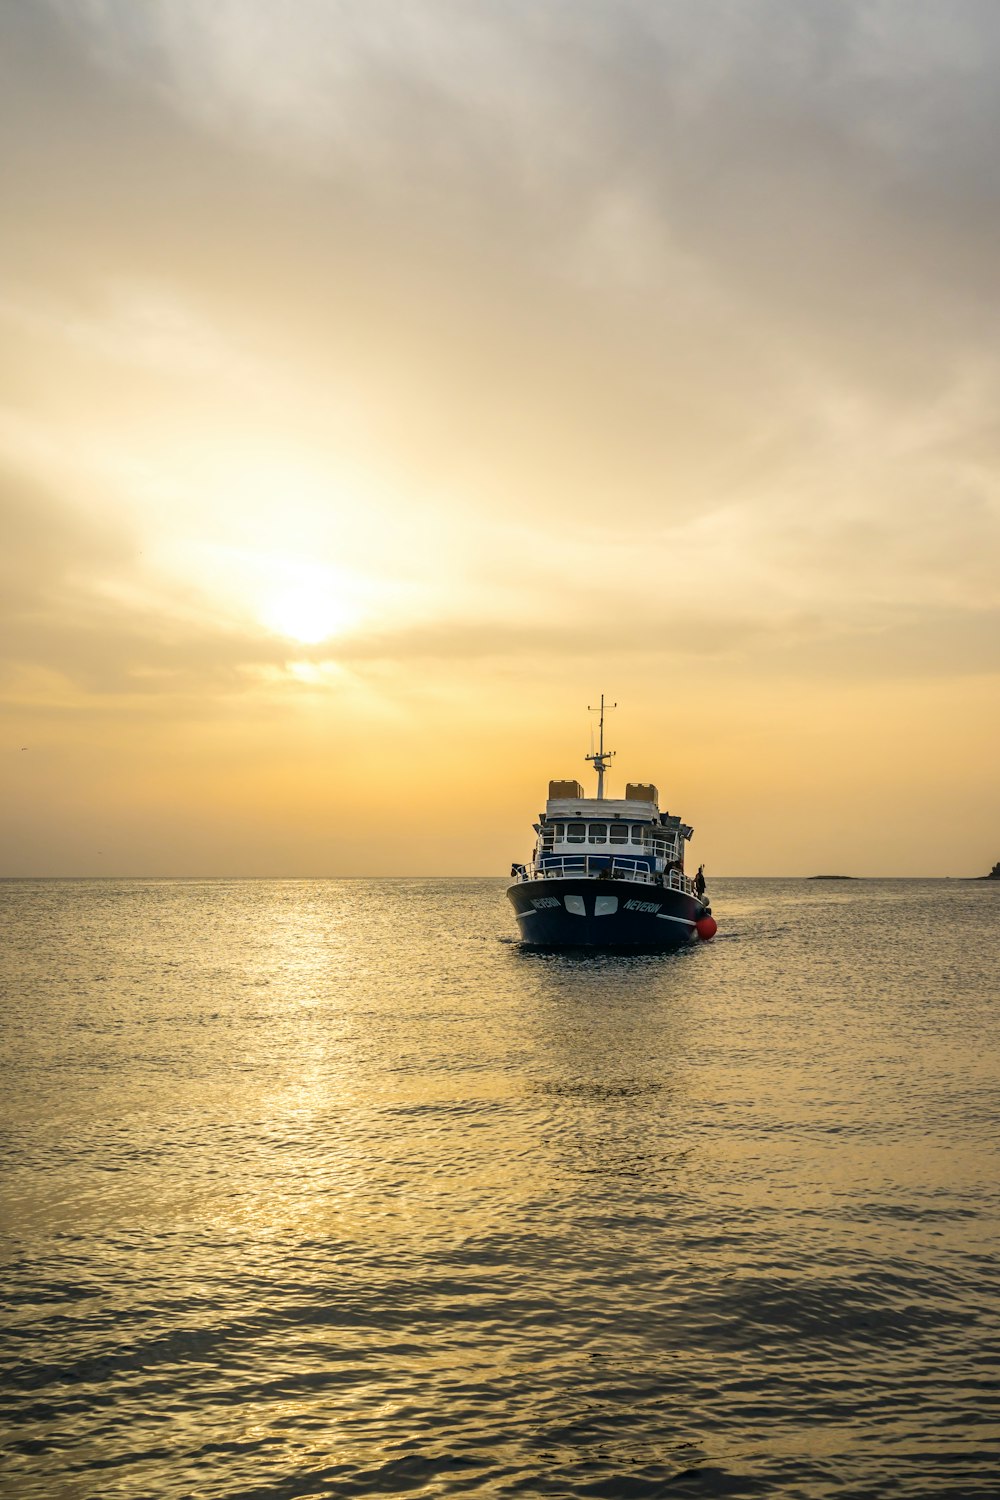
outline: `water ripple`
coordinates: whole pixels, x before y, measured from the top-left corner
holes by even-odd
[[[807,882],[720,882],[721,938],[668,960],[526,954],[510,941],[498,882],[3,882],[4,1220],[0,1284],[5,1326],[0,1394],[7,1492],[31,1500],[113,1496],[120,1500],[254,1500],[365,1495],[604,1497],[984,1497],[995,1493],[1000,1404],[1000,1312],[995,1158],[999,949],[994,891],[964,883],[872,882],[832,893]]]

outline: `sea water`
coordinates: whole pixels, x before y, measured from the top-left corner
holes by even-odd
[[[546,956],[520,948],[501,880],[9,881],[0,884],[3,1063],[3,1494],[59,1500],[81,1497],[586,1496],[974,1497],[1000,1493],[1000,1273],[998,1267],[1000,884],[953,881],[715,881],[719,937],[669,957]]]

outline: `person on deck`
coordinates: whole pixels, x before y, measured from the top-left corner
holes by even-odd
[[[699,898],[703,896],[706,886],[706,882],[704,872],[704,866],[700,865],[694,880],[694,885],[696,893]]]

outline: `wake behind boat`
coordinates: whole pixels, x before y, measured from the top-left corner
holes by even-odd
[[[693,880],[684,873],[684,853],[694,830],[677,816],[659,810],[657,787],[646,783],[627,783],[623,800],[604,798],[604,781],[613,752],[604,750],[604,699],[601,695],[599,750],[584,759],[593,764],[598,777],[597,798],[587,798],[578,781],[550,781],[545,811],[534,826],[537,841],[530,863],[512,866],[513,881],[506,894],[514,908],[523,944],[545,948],[619,948],[668,951],[699,937],[710,938],[717,930],[706,896],[702,867]]]

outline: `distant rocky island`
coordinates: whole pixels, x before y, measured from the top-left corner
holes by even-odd
[[[859,877],[841,874],[817,874],[806,878],[810,880],[836,881],[849,880],[854,880]],[[980,880],[1000,880],[1000,862],[999,860],[988,874],[972,878]]]

